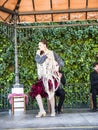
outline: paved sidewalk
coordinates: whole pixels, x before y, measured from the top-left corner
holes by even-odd
[[[13,115],[11,113],[7,112],[0,112],[0,130],[63,130],[61,129],[66,130],[98,130],[98,111],[92,113],[87,109],[82,110],[84,109],[74,110],[70,109],[68,110],[64,110],[64,113],[62,114],[58,114],[54,117],[50,117],[50,116],[48,113],[46,117],[39,118],[35,118],[37,111],[28,111],[25,113],[20,113],[20,112]]]

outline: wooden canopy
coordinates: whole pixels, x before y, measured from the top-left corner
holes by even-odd
[[[71,20],[91,20],[98,19],[98,0],[0,0],[0,21],[9,22],[9,23],[13,21],[16,15],[17,17],[17,22],[47,22],[58,21],[56,22]]]

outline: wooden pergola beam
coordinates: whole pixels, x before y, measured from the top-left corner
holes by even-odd
[[[21,25],[20,27],[18,24],[16,28],[18,29],[21,28],[55,28],[62,27],[66,27],[79,26],[98,26],[98,23],[93,23],[81,24],[75,23],[77,24],[66,24],[68,23],[60,25],[59,24],[57,25],[42,25],[32,26],[34,25],[30,26],[29,25],[25,26]]]
[[[76,13],[89,12],[98,12],[98,8],[88,8],[84,9],[74,9],[60,10],[56,10],[42,11],[32,11],[24,12],[20,12],[17,14],[22,16],[23,15],[35,15],[48,14],[55,14],[68,13]]]
[[[2,6],[0,6],[0,11],[11,14],[12,15],[16,14],[15,13],[15,12],[6,8]]]

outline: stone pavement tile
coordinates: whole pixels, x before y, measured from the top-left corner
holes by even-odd
[[[88,121],[90,125],[98,125],[98,112],[94,112],[94,113],[89,112],[87,113],[83,114],[85,113],[81,113],[81,116],[83,116],[86,122],[87,121]]]
[[[49,113],[46,117],[39,118],[35,118],[35,116],[36,114],[31,111],[28,111],[24,114],[20,113],[22,114],[10,115],[10,114],[6,112],[7,113],[0,113],[0,130],[5,130],[3,129],[12,130],[10,129],[19,130],[37,130],[37,129],[41,130],[42,127],[42,130],[53,129],[55,130],[56,127],[56,130],[64,129],[66,130],[66,128],[71,130],[71,129],[73,130],[77,130],[77,129],[77,127],[81,127],[81,128],[78,128],[78,129],[85,130],[83,129],[87,130],[86,129],[92,130],[91,129],[95,130],[96,128],[94,127],[97,127],[97,130],[98,130],[98,112],[94,113],[91,113],[87,111],[88,112],[73,112],[69,111],[69,112],[66,111],[65,113],[61,114],[57,114],[56,117],[50,117]],[[83,127],[87,127],[85,128],[83,128]]]
[[[84,126],[74,127],[70,127],[66,126],[68,127],[58,127],[44,128],[26,128],[12,129],[3,129],[6,130],[98,130],[98,127],[96,126]]]

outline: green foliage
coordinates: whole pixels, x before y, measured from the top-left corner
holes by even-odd
[[[14,49],[12,43],[8,41],[5,37],[0,36],[0,86],[10,86],[11,84],[12,82],[13,84],[14,72]]]
[[[71,100],[75,99],[77,102],[87,103],[88,99],[89,87],[89,75],[92,70],[92,63],[97,60],[98,62],[98,26],[86,26],[88,27],[82,26],[72,26],[68,27],[64,27],[46,28],[31,28],[17,29],[17,34],[18,34],[17,38],[18,44],[18,54],[19,72],[20,84],[24,84],[26,94],[30,90],[31,86],[34,82],[36,82],[37,77],[37,73],[35,60],[34,58],[36,53],[38,42],[42,39],[47,39],[49,48],[50,49],[54,50],[64,61],[65,65],[63,68],[66,77],[67,85],[67,87],[70,83],[69,88],[65,87],[65,91],[67,92],[67,97],[66,104],[72,104]],[[15,75],[14,74],[14,44],[2,35],[0,37],[0,85],[3,86],[9,87],[10,86],[14,83],[14,79]],[[55,25],[62,24],[64,23],[44,23],[44,25],[50,24]],[[36,23],[32,25],[39,25]],[[75,22],[71,22],[69,24],[73,23]],[[77,97],[76,99],[76,95],[77,93]],[[80,98],[81,96],[82,94],[82,98]]]

